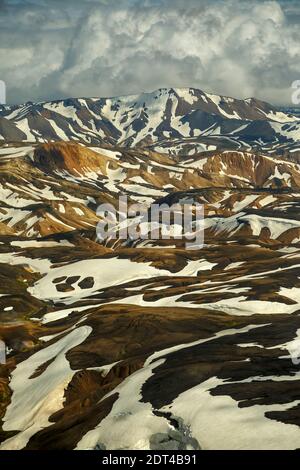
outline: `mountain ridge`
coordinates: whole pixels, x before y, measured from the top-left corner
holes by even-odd
[[[213,150],[258,150],[273,153],[274,149],[281,154],[287,151],[298,151],[300,139],[300,121],[298,117],[281,111],[268,103],[252,98],[242,100],[204,92],[195,88],[161,88],[153,92],[108,98],[67,98],[67,99],[0,107],[0,139],[7,141],[36,142],[64,141],[73,140],[88,144],[100,145],[104,143],[133,148],[137,146],[159,151],[164,153],[185,155]]]
[[[31,100],[24,102],[12,104],[0,104],[0,108],[16,108],[21,106],[30,105],[38,105],[47,103],[52,102],[62,102],[68,100],[98,100],[102,99],[109,100],[114,100],[126,98],[137,97],[143,95],[153,95],[159,92],[164,91],[172,91],[176,92],[177,90],[188,91],[196,91],[205,94],[218,96],[222,98],[228,98],[232,100],[248,102],[253,100],[258,102],[263,103],[270,105],[269,102],[262,100],[258,99],[254,96],[250,96],[245,98],[236,98],[231,95],[220,94],[207,92],[202,89],[195,87],[162,87],[149,91],[144,91],[140,93],[131,93],[118,95],[96,96],[89,96],[83,95],[75,97],[66,96],[65,98],[60,98],[48,100],[32,101]],[[271,105],[273,109],[281,110],[285,107],[279,106]],[[286,114],[293,114],[290,112]]]

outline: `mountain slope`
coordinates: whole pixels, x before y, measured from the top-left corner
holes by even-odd
[[[7,345],[7,363],[0,366],[0,449],[155,449],[295,449],[300,447],[299,415],[300,247],[300,165],[286,160],[249,152],[218,152],[184,159],[141,149],[90,147],[77,143],[56,142],[0,146],[0,337]],[[117,207],[119,194],[128,196],[129,202],[203,203],[205,213],[205,244],[200,250],[186,250],[183,239],[144,239],[96,242],[97,206],[105,201]]]
[[[131,202],[139,201],[147,204],[165,197],[173,198],[175,194],[185,194],[188,190],[192,195],[202,191],[208,214],[219,214],[233,215],[250,204],[249,195],[257,193],[256,202],[269,195],[274,195],[273,199],[288,204],[294,200],[293,193],[300,191],[300,164],[259,154],[235,152],[220,152],[207,156],[192,156],[183,160],[154,152],[118,148],[114,151],[100,147],[86,147],[77,143],[58,142],[17,147],[4,147],[0,148],[0,221],[9,233],[34,238],[62,232],[93,228],[99,219],[96,214],[97,206],[105,202],[116,206],[119,194],[126,194]],[[237,194],[237,198],[229,198],[230,191]]]

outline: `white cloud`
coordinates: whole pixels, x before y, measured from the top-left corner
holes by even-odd
[[[289,103],[291,94],[290,87],[293,81],[300,78],[299,46],[300,32],[297,24],[290,20],[290,12],[295,12],[296,4],[292,1],[284,1],[284,7],[277,1],[244,2],[240,0],[218,1],[172,0],[130,2],[125,0],[117,6],[115,2],[72,1],[60,2],[53,0],[46,4],[6,7],[0,15],[0,48],[1,78],[7,81],[10,101],[18,101],[73,96],[107,96],[148,91],[165,86],[195,86],[208,91],[242,97],[254,96],[277,103]]]

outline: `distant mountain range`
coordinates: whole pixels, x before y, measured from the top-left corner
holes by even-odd
[[[282,154],[289,152],[300,152],[300,116],[284,110],[280,110],[262,101],[252,98],[242,100],[210,94],[194,88],[162,88],[151,93],[111,98],[77,98],[12,106],[0,106],[0,139],[12,142],[78,141],[90,145],[110,144],[122,147],[142,147],[160,152],[181,155],[189,155],[206,151],[223,150],[234,150],[255,151]]]

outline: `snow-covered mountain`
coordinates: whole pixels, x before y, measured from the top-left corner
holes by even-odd
[[[0,132],[4,141],[0,141],[0,339],[7,347],[6,364],[0,364],[0,450],[139,449],[165,450],[210,449],[300,449],[299,384],[300,280],[300,162],[299,121],[293,116],[253,99],[242,101],[208,94],[192,89],[164,89],[150,94],[110,99],[76,99],[1,108]],[[119,195],[127,196],[129,205],[141,202],[149,211],[151,203],[166,205],[200,203],[204,212],[202,249],[186,250],[186,239],[155,237],[146,224],[139,236],[116,239],[117,224],[105,240],[97,240],[96,226],[104,215],[97,210],[102,203],[112,205],[119,213]],[[127,227],[140,218],[131,213],[121,221]],[[176,234],[182,225],[174,217],[171,227]],[[161,216],[158,229],[161,234],[167,229]]]
[[[219,149],[238,150],[255,150],[282,153],[289,151],[297,152],[300,148],[300,124],[299,117],[280,111],[266,103],[253,98],[242,100],[210,94],[194,88],[163,88],[153,92],[136,95],[107,98],[68,99],[57,101],[24,104],[20,106],[0,106],[0,138],[6,141],[43,142],[60,140],[67,141],[72,140],[94,145],[109,143],[125,147],[133,147],[140,146],[166,153],[181,154],[191,154]]]

